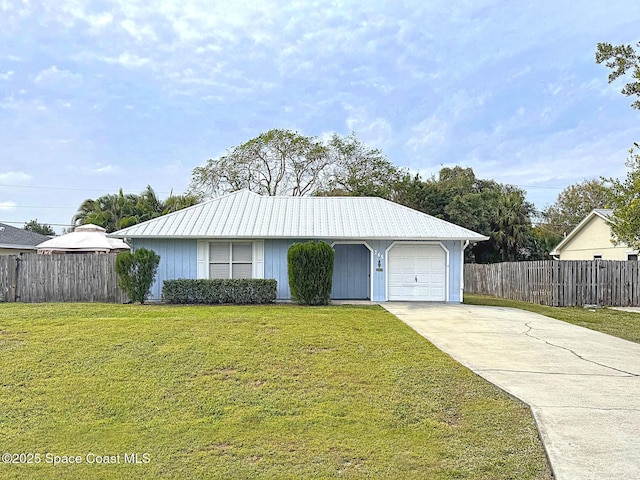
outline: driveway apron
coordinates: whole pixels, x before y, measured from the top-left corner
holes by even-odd
[[[404,303],[389,302],[381,305],[446,353],[479,375],[529,405],[536,421],[555,476],[559,480],[640,479],[640,345],[533,313],[509,308],[446,304]]]

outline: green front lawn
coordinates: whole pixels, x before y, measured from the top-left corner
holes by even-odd
[[[0,478],[14,479],[51,478],[155,478],[286,479],[323,478],[456,479],[548,479],[551,475],[529,409],[459,365],[380,307],[341,306],[314,308],[287,305],[234,307],[192,307],[89,304],[0,304],[0,452],[40,454],[40,464],[24,465],[0,464]],[[80,456],[80,464],[52,465],[53,456]],[[140,464],[125,463],[136,453]],[[114,463],[95,463],[98,459]]]
[[[588,309],[581,307],[552,307],[519,301],[505,299],[489,296],[464,294],[464,304],[508,307],[526,310],[614,336],[634,342],[640,343],[640,313],[624,312],[608,308]]]

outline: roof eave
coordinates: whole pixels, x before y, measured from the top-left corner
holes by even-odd
[[[320,235],[310,236],[293,236],[289,235],[281,236],[246,236],[188,235],[109,235],[107,237],[116,238],[139,239],[150,239],[215,240],[226,239],[233,240],[237,239],[266,240],[278,240],[289,239],[312,240],[316,239],[357,241],[366,240],[405,241],[467,241],[476,242],[487,241],[491,237],[483,236],[459,236],[437,237],[412,237],[390,236],[324,236]]]
[[[548,255],[560,255],[560,252],[569,241],[574,237],[596,216],[602,219],[609,224],[612,221],[596,209],[591,211],[573,230],[566,235],[563,239]]]

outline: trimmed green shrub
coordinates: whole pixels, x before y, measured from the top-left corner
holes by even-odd
[[[276,300],[277,288],[277,281],[273,279],[202,279],[198,280],[188,279],[178,279],[163,281],[162,296],[166,302],[174,304],[257,304],[272,303]]]
[[[156,254],[153,250],[148,250],[144,248],[139,248],[133,254],[128,251],[122,252],[117,255],[115,268],[118,276],[118,283],[120,288],[127,293],[131,302],[139,301],[142,305],[150,293],[151,284],[153,284],[160,260],[160,256]]]
[[[334,249],[325,242],[310,242],[293,244],[288,251],[288,274],[289,284],[292,300],[306,305],[325,305],[329,303],[332,286],[332,280],[334,260]]]

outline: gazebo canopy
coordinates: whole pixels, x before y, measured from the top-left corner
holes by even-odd
[[[61,253],[109,253],[130,250],[130,246],[120,239],[106,237],[106,230],[102,227],[91,224],[75,227],[74,232],[59,236],[46,241],[37,246],[37,251],[42,254]]]

